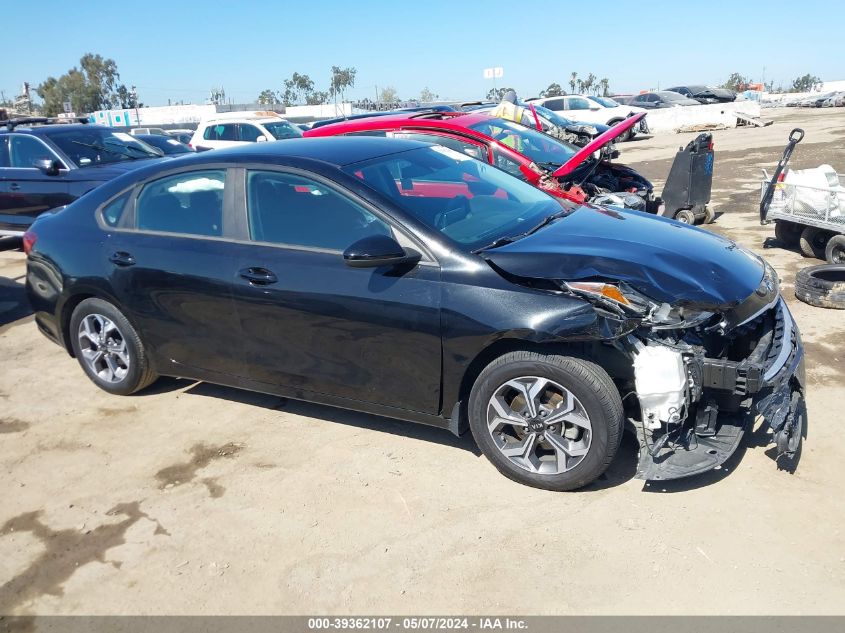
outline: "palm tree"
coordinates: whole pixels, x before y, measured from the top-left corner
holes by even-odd
[[[571,74],[571,78],[569,82],[570,88],[571,86],[571,91],[574,93],[576,89],[577,76],[577,72],[572,72]]]
[[[601,88],[602,96],[608,96],[609,90],[609,80],[606,78],[602,78],[599,83],[599,84]]]

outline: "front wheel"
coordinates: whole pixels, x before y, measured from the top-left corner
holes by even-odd
[[[89,378],[101,389],[117,395],[129,395],[151,384],[157,377],[150,367],[148,357],[137,333],[125,317],[113,304],[98,298],[90,298],[81,302],[73,311],[70,321],[71,344],[76,358]]]
[[[607,469],[619,447],[623,426],[623,410],[620,396],[613,382],[603,369],[590,361],[561,355],[519,351],[506,354],[495,360],[482,371],[472,389],[468,408],[470,429],[480,449],[501,473],[518,482],[546,490],[565,491],[580,488],[595,480]]]

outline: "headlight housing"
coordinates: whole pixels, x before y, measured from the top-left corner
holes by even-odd
[[[594,303],[628,318],[639,319],[646,325],[662,330],[694,327],[711,319],[715,313],[682,306],[672,306],[667,303],[657,303],[623,282],[613,284],[605,282],[570,282],[560,281],[561,286],[574,294],[582,296]]]

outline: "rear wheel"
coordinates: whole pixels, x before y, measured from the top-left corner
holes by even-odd
[[[560,491],[577,489],[590,483],[604,472],[614,457],[620,444],[623,422],[622,403],[617,389],[607,373],[598,365],[582,359],[552,354],[518,351],[501,356],[482,371],[472,389],[468,407],[470,428],[479,448],[500,472],[515,481],[539,488]]]
[[[799,245],[799,241],[804,227],[795,223],[781,220],[777,220],[775,226],[775,235],[777,240],[787,247],[793,248]]]
[[[157,377],[150,367],[148,357],[137,333],[125,317],[113,304],[98,298],[91,298],[83,301],[75,308],[71,316],[69,333],[74,354],[88,377],[101,389],[117,395],[128,395],[153,383]]]
[[[799,241],[802,254],[807,257],[814,257],[820,259],[825,259],[825,249],[827,242],[831,235],[829,232],[813,227],[805,227],[801,233]]]

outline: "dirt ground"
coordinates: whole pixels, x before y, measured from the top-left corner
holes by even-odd
[[[458,439],[443,431],[204,384],[165,379],[135,397],[114,397],[93,387],[72,358],[37,332],[23,295],[24,255],[7,239],[0,259],[0,614],[403,614],[458,613],[565,614],[845,614],[845,512],[840,487],[845,476],[842,423],[845,312],[810,307],[792,297],[795,271],[814,262],[776,245],[771,228],[756,220],[760,167],[774,167],[792,126],[800,124],[808,134],[794,156],[795,167],[830,163],[845,172],[845,111],[767,111],[777,122],[768,128],[717,131],[713,205],[721,214],[711,228],[766,256],[778,270],[807,348],[809,438],[796,474],[777,471],[772,451],[753,433],[725,468],[693,480],[650,486],[633,478],[637,447],[627,438],[607,475],[589,490],[564,495],[531,489],[506,480],[476,451],[469,437]],[[695,134],[656,137],[624,144],[622,158],[656,180],[665,179],[673,152]]]

